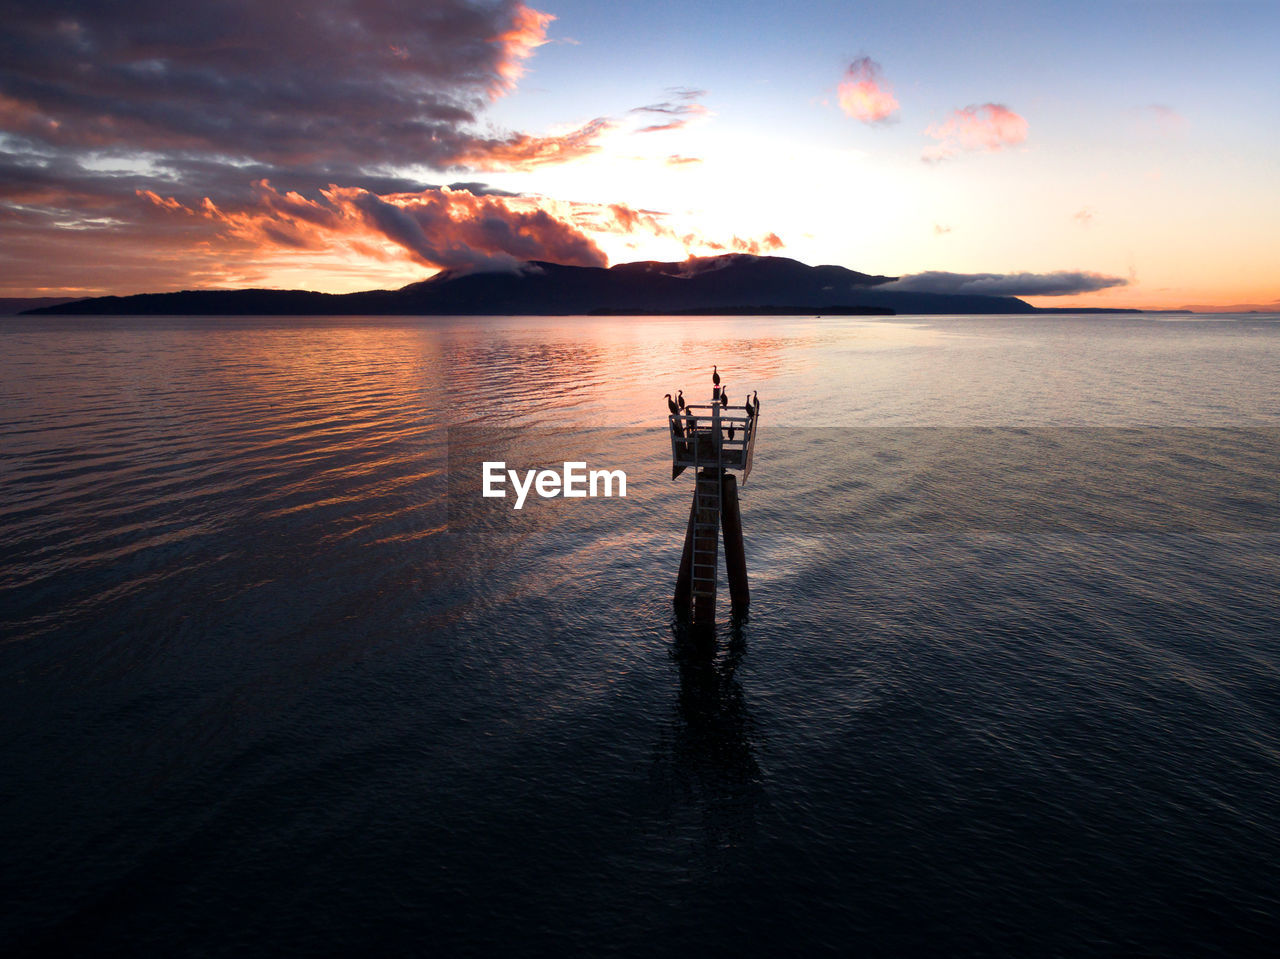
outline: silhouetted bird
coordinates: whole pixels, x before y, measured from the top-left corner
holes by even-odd
[[[728,429],[728,439],[733,442],[735,435],[735,427],[731,424]]]
[[[757,391],[753,391],[753,398],[752,403],[754,408],[754,412],[757,417],[760,411],[760,403],[758,399]]]
[[[682,390],[679,390],[677,397],[677,406],[679,410],[683,411],[686,405],[685,401],[683,397]]]
[[[722,386],[720,393],[720,402],[722,407],[727,407],[728,403],[727,398],[727,393],[726,389]]]
[[[679,415],[680,409],[672,398],[671,394],[665,394],[670,412],[673,415]]]
[[[713,365],[713,385],[719,386],[721,382],[721,379],[719,375],[717,366]]]

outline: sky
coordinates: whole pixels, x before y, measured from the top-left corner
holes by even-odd
[[[665,2],[608,5],[597,0],[337,0],[268,4],[258,0],[0,1],[0,296],[79,296],[203,288],[263,287],[338,292],[404,286],[442,270],[514,269],[530,258],[589,266],[735,252],[775,255],[897,277],[905,289],[1016,294],[1041,307],[1280,308],[1280,3],[1242,0],[1164,0],[1051,3]]]

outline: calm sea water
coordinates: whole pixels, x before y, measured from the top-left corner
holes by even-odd
[[[389,953],[420,955],[1222,955],[1269,954],[1280,927],[1280,316],[1060,318],[4,319],[0,332],[0,948],[7,954],[220,955]],[[723,617],[711,644],[689,638],[673,620],[670,600],[693,480],[670,481],[663,392],[705,401],[715,362],[735,403],[756,389],[763,410],[754,471],[741,497],[753,602],[746,622]],[[525,468],[575,459],[628,472],[628,498],[511,502],[480,497],[479,463],[490,458]]]

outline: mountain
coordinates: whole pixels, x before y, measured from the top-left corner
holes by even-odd
[[[7,297],[0,297],[0,316],[16,315],[40,308],[54,306],[75,301],[74,297],[25,297],[21,298]]]
[[[503,272],[445,272],[394,291],[371,291],[339,295],[297,291],[255,290],[210,290],[87,299],[28,311],[39,314],[201,315],[573,315],[597,313],[660,314],[761,311],[765,312],[990,313],[1035,313],[1035,308],[1015,297],[918,293],[878,288],[896,278],[864,274],[836,266],[810,266],[785,257],[728,254],[673,262],[641,261],[606,268],[580,267],[533,261]]]

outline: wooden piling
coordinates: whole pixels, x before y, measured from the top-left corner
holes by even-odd
[[[736,477],[727,473],[722,478],[721,512],[724,536],[725,562],[729,585],[731,601],[734,612],[745,612],[750,602],[749,590]]]

